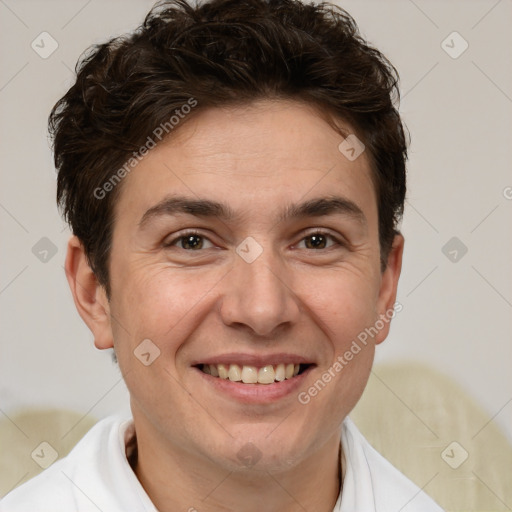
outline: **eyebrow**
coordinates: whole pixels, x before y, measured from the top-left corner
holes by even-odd
[[[183,196],[172,196],[164,199],[146,211],[139,222],[140,230],[152,219],[163,216],[170,216],[178,214],[186,214],[201,217],[214,217],[226,221],[232,221],[240,219],[241,215],[237,213],[228,205],[216,201],[205,199],[193,199]],[[277,218],[279,222],[294,219],[332,215],[336,214],[346,216],[354,219],[365,227],[367,223],[366,217],[360,207],[352,201],[339,196],[329,196],[314,199],[286,206]]]

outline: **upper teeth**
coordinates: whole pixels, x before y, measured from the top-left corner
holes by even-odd
[[[300,364],[287,364],[269,365],[259,368],[255,366],[240,366],[236,364],[225,365],[223,364],[212,365],[202,364],[202,371],[210,375],[235,382],[241,382],[249,384],[256,384],[254,383],[267,384],[274,383],[275,381],[279,382],[297,375],[300,370]]]

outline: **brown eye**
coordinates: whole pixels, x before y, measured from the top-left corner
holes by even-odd
[[[300,242],[304,241],[305,248],[315,250],[326,249],[335,245],[341,245],[333,236],[326,233],[320,232],[315,232],[304,237]],[[334,241],[329,245],[328,246],[329,241]]]
[[[201,249],[203,246],[203,239],[201,236],[197,235],[188,235],[180,238],[181,244],[181,248],[186,249]]]
[[[205,247],[205,244],[213,245],[208,239],[200,234],[191,232],[192,233],[185,233],[180,236],[175,238],[169,242],[165,244],[164,243],[165,247],[169,247],[178,246],[178,248],[189,251],[195,251],[210,247]]]

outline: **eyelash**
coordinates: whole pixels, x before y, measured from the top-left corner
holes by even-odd
[[[334,246],[339,246],[341,247],[345,245],[341,240],[329,233],[319,229],[306,233],[301,239],[300,242],[301,242],[308,238],[316,235],[320,235],[324,237],[328,238],[334,241],[334,245],[323,249],[317,249],[316,251],[325,250],[332,248]],[[190,230],[182,233],[168,242],[163,244],[165,248],[173,247],[178,242],[190,236],[197,236],[207,240],[211,243],[211,240],[200,232],[194,230]],[[189,252],[199,252],[202,250],[197,251],[181,248],[179,249]],[[313,251],[316,249],[306,249]]]

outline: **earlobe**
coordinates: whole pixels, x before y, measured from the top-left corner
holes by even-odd
[[[402,260],[404,245],[404,237],[400,234],[396,234],[390,251],[388,257],[386,269],[382,273],[377,309],[378,319],[382,320],[384,326],[375,337],[375,343],[378,344],[385,340],[389,332],[390,324],[396,300],[397,289],[402,265]]]
[[[82,243],[76,236],[72,236],[68,243],[65,267],[66,276],[79,314],[94,335],[95,345],[98,349],[113,348],[113,339],[110,320],[110,310],[104,287],[100,285],[88,262]]]

